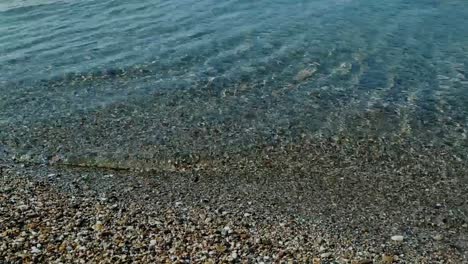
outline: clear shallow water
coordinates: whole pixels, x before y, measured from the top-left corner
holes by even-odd
[[[220,155],[235,149],[250,149],[283,141],[298,142],[305,138],[338,137],[387,137],[393,142],[410,141],[428,145],[448,145],[463,152],[467,149],[468,94],[468,4],[461,0],[373,1],[369,0],[263,1],[140,1],[136,4],[125,1],[10,1],[0,5],[0,141],[4,148],[35,160],[49,159],[55,155],[71,160],[100,160],[112,163],[129,162],[141,166],[141,160],[168,159],[181,152]]]

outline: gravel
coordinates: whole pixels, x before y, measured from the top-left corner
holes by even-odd
[[[346,161],[336,154],[336,149],[321,149],[321,156],[310,163],[310,149],[303,143],[295,152],[293,147],[287,148],[289,154],[269,152],[267,164],[262,158],[233,159],[219,167],[215,160],[203,170],[192,170],[188,167],[182,170],[139,172],[133,171],[6,162],[1,163],[0,194],[0,263],[119,263],[128,262],[153,263],[362,263],[467,263],[468,241],[466,178],[466,164],[446,157],[418,151],[400,161],[393,158],[391,163],[376,159],[361,159],[346,152]],[[427,157],[438,157],[432,161]]]

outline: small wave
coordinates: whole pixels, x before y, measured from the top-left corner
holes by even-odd
[[[29,7],[43,5],[47,5],[51,4],[68,2],[70,1],[64,0],[7,0],[3,2],[0,2],[0,12],[2,12],[19,8]]]

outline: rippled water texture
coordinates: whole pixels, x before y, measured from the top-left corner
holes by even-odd
[[[253,153],[254,149],[319,140],[324,138],[341,139],[383,138],[394,143],[409,142],[422,145],[445,146],[461,153],[467,153],[468,97],[468,5],[465,0],[417,0],[413,1],[337,0],[293,1],[288,0],[232,1],[199,0],[161,1],[84,1],[10,0],[0,4],[0,150],[33,161],[49,160],[83,164],[89,163],[128,167],[153,167],[175,157],[197,155],[212,158],[234,153]]]

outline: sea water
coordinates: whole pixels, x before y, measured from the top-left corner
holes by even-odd
[[[148,167],[152,169],[174,159],[196,155],[214,158],[237,153],[252,153],[255,149],[300,143],[304,140],[382,138],[395,145],[405,141],[427,146],[447,146],[460,153],[468,153],[468,3],[463,0],[401,0],[387,1],[365,0],[225,0],[130,1],[116,0],[6,0],[0,4],[0,149],[17,160],[31,162],[105,165],[109,167]]]

